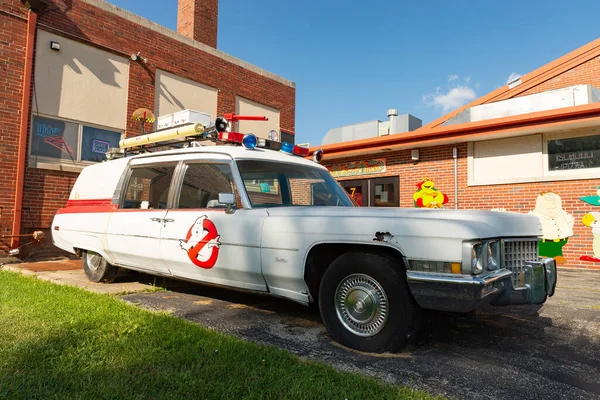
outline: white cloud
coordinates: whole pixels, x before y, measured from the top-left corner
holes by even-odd
[[[435,93],[426,94],[422,97],[423,103],[429,107],[435,107],[442,110],[444,114],[452,111],[473,100],[477,97],[475,90],[469,86],[470,80],[471,80],[469,76],[465,77],[466,85],[457,84],[455,81],[459,79],[458,75],[449,75],[448,80],[448,87],[447,91],[442,91],[440,86],[436,87]]]
[[[457,86],[457,87],[450,89],[448,93],[437,93],[433,98],[433,103],[437,106],[442,108],[444,113],[454,110],[470,101],[474,100],[476,97],[476,93],[472,88],[464,86]]]
[[[508,84],[513,81],[516,80],[522,76],[522,74],[517,74],[519,73],[512,72],[507,79],[506,84]]]

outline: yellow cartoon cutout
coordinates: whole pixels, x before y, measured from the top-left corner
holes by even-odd
[[[563,257],[562,249],[567,242],[569,237],[573,235],[574,217],[562,209],[562,201],[560,196],[550,191],[540,193],[537,197],[535,210],[529,212],[539,217],[542,228],[543,238],[539,245],[539,257],[555,258],[556,263],[563,264],[568,261]]]
[[[420,208],[440,208],[448,202],[448,196],[444,194],[436,189],[433,181],[429,178],[425,178],[415,186],[419,187],[418,188],[413,197],[415,207]]]
[[[592,256],[585,255],[580,257],[580,260],[584,261],[595,262],[600,262],[600,212],[587,212],[582,219],[582,223],[586,226],[592,228],[593,240],[593,251],[594,255]],[[580,200],[592,205],[596,206],[600,206],[600,187],[597,191],[596,195],[588,196],[581,197]]]

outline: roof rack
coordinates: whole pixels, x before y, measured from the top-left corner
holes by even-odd
[[[112,148],[105,154],[108,160],[139,154],[169,149],[202,146],[204,142],[214,142],[220,144],[241,145],[248,149],[261,148],[279,151],[292,155],[307,157],[309,153],[309,148],[295,145],[291,143],[279,141],[279,133],[273,129],[269,133],[269,139],[260,138],[251,133],[245,134],[238,132],[231,131],[231,123],[242,120],[267,121],[267,116],[243,116],[230,113],[226,113],[221,117],[217,117],[213,125],[207,127],[200,123],[192,123],[137,136],[123,139],[119,143],[120,148]],[[317,150],[313,156],[313,161],[320,162],[323,154],[321,150]]]

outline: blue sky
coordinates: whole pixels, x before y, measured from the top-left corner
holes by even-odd
[[[296,142],[319,145],[326,132],[331,128],[376,119],[385,120],[387,108],[397,108],[400,114],[411,113],[426,123],[467,102],[504,85],[511,74],[525,74],[599,37],[597,27],[600,14],[600,1],[512,0],[433,1],[329,0],[276,1],[272,0],[220,0],[218,49],[296,82]],[[116,5],[175,30],[177,17],[177,0],[108,0]]]

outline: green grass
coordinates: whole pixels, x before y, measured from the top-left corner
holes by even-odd
[[[385,385],[373,379],[353,374],[339,372],[324,364],[304,361],[285,351],[242,341],[167,315],[142,310],[113,297],[92,293],[72,287],[52,284],[6,271],[0,271],[0,398],[89,399],[118,398],[134,399],[185,398],[214,399],[266,398],[371,399],[395,398],[408,399],[431,399],[429,395],[399,386]]]

